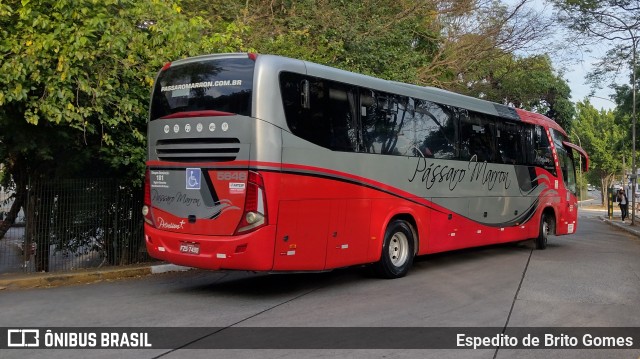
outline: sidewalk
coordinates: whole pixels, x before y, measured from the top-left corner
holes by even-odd
[[[624,222],[621,221],[619,216],[616,217],[614,212],[614,215],[612,219],[609,219],[608,216],[604,216],[600,217],[603,221],[614,227],[618,228],[636,236],[640,238],[640,217],[636,216],[635,222],[635,226],[631,226],[631,220],[628,219]]]
[[[593,213],[598,213],[597,218],[601,219],[604,222],[616,228],[623,230],[640,238],[640,217],[637,210],[636,213],[636,220],[635,226],[631,226],[631,222],[629,218],[624,222],[621,221],[620,212],[618,208],[614,207],[612,219],[609,219],[607,212],[607,208],[604,206],[596,204],[590,204],[594,199],[579,201],[579,210],[581,210]],[[631,210],[629,210],[629,211],[631,215]]]
[[[154,274],[179,271],[184,271],[192,269],[192,268],[162,263],[148,263],[150,264],[126,266],[96,268],[84,270],[79,270],[71,272],[37,273],[8,273],[0,275],[0,290],[13,289],[21,289],[51,287],[66,285],[73,285],[91,283],[100,281],[139,277]]]

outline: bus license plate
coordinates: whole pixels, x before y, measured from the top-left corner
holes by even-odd
[[[198,255],[200,251],[200,248],[199,243],[190,243],[182,242],[179,248],[180,252],[185,253],[191,254]]]

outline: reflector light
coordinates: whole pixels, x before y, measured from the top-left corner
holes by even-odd
[[[150,183],[150,172],[148,168],[145,172],[144,192],[144,196],[142,212],[144,220],[146,223],[152,226],[155,226],[151,212],[151,206]]]
[[[146,206],[150,206],[151,202],[150,189],[150,172],[148,168],[145,172],[144,193],[144,199],[143,204]]]
[[[167,62],[161,69],[161,71],[165,71],[167,69],[171,66],[171,62]]]
[[[247,248],[247,244],[241,244],[243,245],[238,245],[235,250],[235,253],[241,253],[245,252]]]
[[[266,207],[266,196],[264,188],[264,182],[262,176],[257,172],[249,171],[246,192],[244,211],[243,215],[237,228],[236,233],[244,233],[255,230],[268,223],[268,219]]]

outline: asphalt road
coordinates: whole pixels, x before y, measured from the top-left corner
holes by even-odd
[[[638,327],[640,322],[640,241],[597,220],[582,216],[577,235],[552,238],[546,251],[536,251],[530,242],[479,248],[419,258],[408,276],[397,280],[381,280],[369,276],[359,267],[327,273],[270,275],[236,272],[191,271],[79,286],[0,292],[0,327],[278,327],[459,327]],[[639,358],[640,350],[509,350],[505,348],[497,350],[336,350],[158,350],[8,350],[0,354],[1,358],[103,358],[119,357],[148,358],[334,358],[419,358],[430,357],[513,358]]]

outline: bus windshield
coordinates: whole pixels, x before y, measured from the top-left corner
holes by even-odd
[[[557,150],[559,160],[559,164],[561,169],[564,183],[566,188],[571,192],[575,194],[577,193],[577,184],[575,170],[575,166],[573,160],[573,155],[571,151],[567,151],[564,147],[558,147]]]
[[[204,111],[220,111],[249,116],[251,112],[251,100],[253,84],[253,73],[255,62],[246,57],[241,58],[205,59],[173,64],[159,73],[154,89],[151,103],[150,120],[154,120],[181,112]]]
[[[557,130],[553,129],[550,129],[550,133],[554,143],[555,144],[564,183],[565,187],[575,195],[577,192],[577,185],[574,161],[571,149],[566,149],[563,143],[569,139]]]

